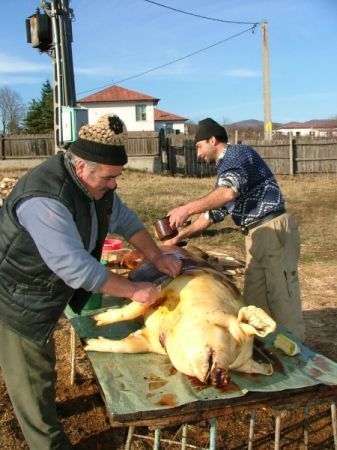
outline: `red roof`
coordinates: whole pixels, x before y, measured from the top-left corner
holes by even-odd
[[[154,112],[154,120],[157,121],[184,121],[189,120],[184,117],[157,109],[155,107]]]
[[[156,105],[160,99],[154,97],[131,90],[117,86],[118,85],[113,85],[103,90],[78,100],[79,103],[104,102],[122,102],[145,101],[153,101]]]

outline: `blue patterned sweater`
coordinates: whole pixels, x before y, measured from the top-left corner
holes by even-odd
[[[219,159],[216,166],[217,170],[217,179],[214,188],[226,186],[231,187],[239,194],[236,200],[220,208],[209,211],[210,218],[214,223],[222,221],[228,214],[232,215],[235,224],[239,226],[244,226],[262,218],[267,215],[284,209],[284,200],[280,189],[271,171],[267,165],[257,152],[252,147],[245,145],[233,145],[229,144],[223,155]]]

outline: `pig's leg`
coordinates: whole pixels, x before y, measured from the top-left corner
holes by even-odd
[[[97,338],[90,338],[86,340],[86,344],[84,348],[87,351],[111,352],[116,353],[136,353],[151,352],[151,346],[148,337],[147,329],[145,327],[144,329],[138,330],[125,338],[120,340],[114,340],[108,339],[101,337]]]
[[[262,309],[252,305],[244,307],[239,310],[238,319],[242,327],[246,333],[251,335],[255,334],[261,337],[264,337],[275,330],[276,326],[275,321]]]
[[[137,318],[144,314],[148,307],[138,302],[132,302],[127,305],[121,308],[115,309],[112,308],[105,312],[96,315],[92,317],[96,322],[96,326],[101,326],[109,324]]]

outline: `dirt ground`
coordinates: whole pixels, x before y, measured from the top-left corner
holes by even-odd
[[[85,354],[78,342],[76,357],[76,376],[74,386],[70,385],[70,328],[67,320],[62,317],[55,333],[58,359],[58,372],[57,399],[60,419],[75,448],[79,450],[120,450],[124,448],[127,436],[127,428],[111,428],[98,387]],[[336,270],[321,265],[317,274],[317,267],[306,265],[300,272],[305,319],[307,327],[307,336],[306,344],[312,349],[337,362],[337,301]],[[240,449],[247,448],[250,410],[243,410],[237,413],[218,419],[217,449]],[[3,381],[0,375],[0,448],[15,450],[28,448],[15,418]],[[334,449],[330,409],[328,402],[309,409],[307,420],[309,428],[309,449]],[[303,449],[304,408],[302,407],[281,412],[281,449]],[[268,408],[259,408],[257,412],[253,448],[266,449],[274,448],[274,411]],[[209,424],[205,421],[189,425],[188,430],[187,441],[194,449],[209,448]],[[149,449],[153,447],[153,430],[138,427],[135,432],[148,438],[133,437],[131,446],[133,450]],[[162,430],[162,437],[170,440],[176,439],[181,441],[181,428],[177,426]],[[170,443],[163,443],[162,448],[173,450],[178,445]]]

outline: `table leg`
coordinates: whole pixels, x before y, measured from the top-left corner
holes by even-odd
[[[332,425],[334,441],[334,446],[335,450],[337,450],[337,427],[336,408],[336,403],[333,401],[331,401],[331,411]]]
[[[125,446],[125,450],[130,450],[131,446],[131,443],[135,429],[135,426],[130,426],[128,430],[127,440]]]
[[[71,326],[70,329],[70,346],[71,364],[70,383],[72,385],[74,384],[75,376],[75,372],[76,352],[76,334],[75,330],[73,326]]]
[[[217,422],[216,418],[213,418],[209,420],[210,426],[210,441],[209,450],[215,450],[216,448],[216,440],[217,426]]]

